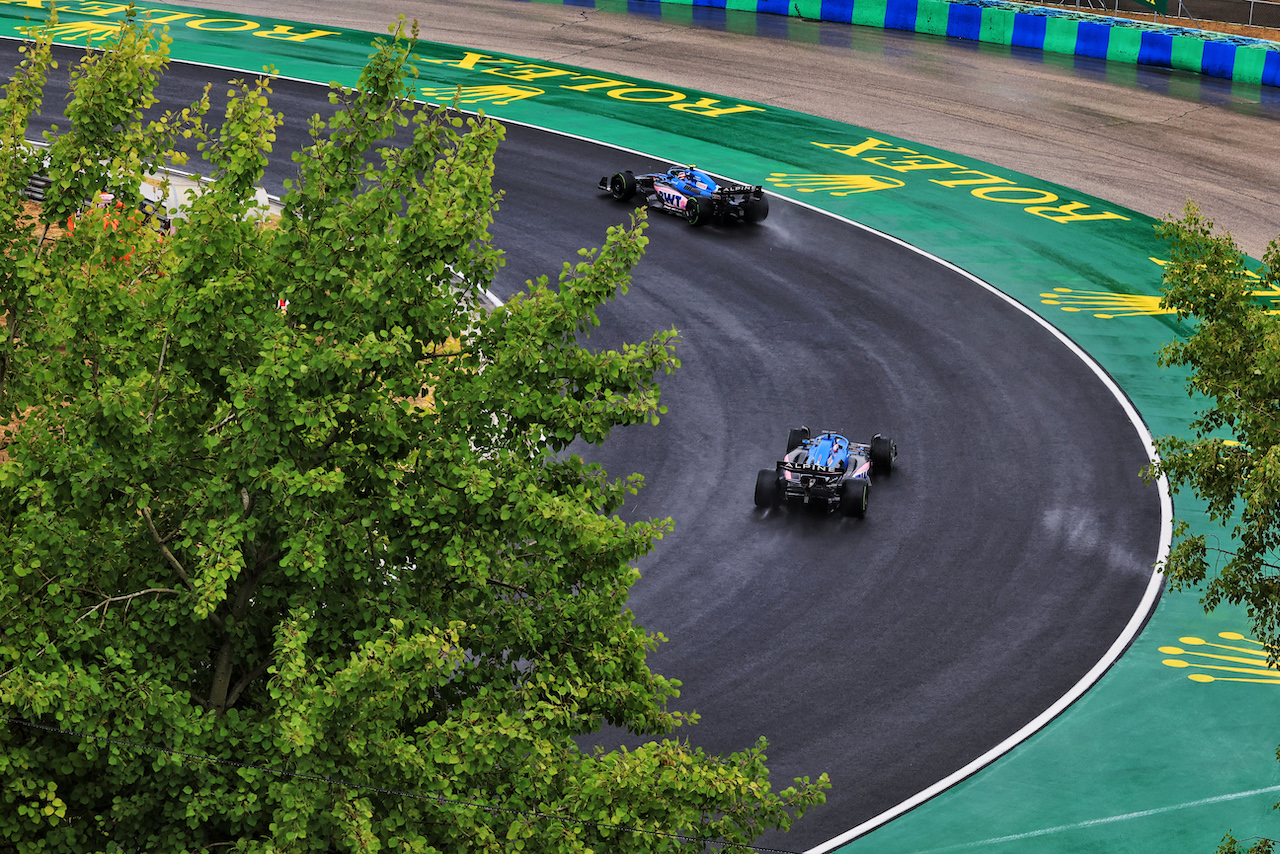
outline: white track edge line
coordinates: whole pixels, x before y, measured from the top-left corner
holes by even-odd
[[[1164,584],[1163,572],[1154,569],[1137,608],[1124,628],[1101,659],[1060,699],[1009,737],[958,770],[892,808],[819,845],[807,850],[804,854],[825,854],[889,822],[965,779],[1001,757],[1042,729],[1097,683],[1136,638],[1152,613]],[[1128,396],[1098,362],[1067,335],[1027,306],[970,272],[929,252],[869,226],[798,200],[786,199],[793,203],[828,215],[910,250],[967,278],[1026,314],[1054,336],[1087,366],[1118,401],[1147,450],[1149,460],[1154,464],[1159,460],[1152,435]],[[1167,558],[1172,539],[1172,502],[1167,480],[1163,476],[1157,480],[1161,510],[1160,540],[1154,567],[1162,565]]]

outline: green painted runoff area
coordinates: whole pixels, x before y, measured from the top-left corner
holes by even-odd
[[[1180,375],[1156,368],[1156,348],[1186,330],[1155,307],[1165,246],[1154,235],[1152,219],[1067,188],[869,130],[775,108],[523,58],[473,53],[461,47],[423,42],[418,63],[425,100],[449,102],[458,93],[463,107],[705,168],[862,223],[931,253],[977,276],[1047,319],[1095,358],[1126,392],[1154,435],[1184,433],[1194,412]],[[1221,633],[1249,633],[1243,611],[1227,608],[1206,617],[1195,593],[1166,593],[1140,637],[1093,689],[1044,729],[990,766],[923,805],[840,850],[884,854],[939,852],[1211,852],[1227,829],[1240,838],[1280,835],[1272,807],[1280,797],[1280,765],[1274,758],[1280,735],[1280,672],[1244,681],[1193,681],[1188,674],[1233,676],[1195,666],[1214,644],[1256,649],[1247,639],[1223,639]],[[210,72],[212,82],[259,73],[268,61],[285,77],[352,85],[374,35],[178,6],[142,7],[153,19],[168,20],[175,59],[236,69],[235,73]],[[58,41],[85,46],[118,24],[120,14],[103,12],[106,3],[60,3]],[[0,35],[17,35],[41,10],[0,2]],[[1198,532],[1215,535],[1194,499],[1179,495],[1174,510]],[[1185,668],[1163,663],[1174,656],[1160,647],[1182,648]],[[836,779],[859,769],[817,769]],[[593,182],[582,185],[584,195],[597,192]],[[989,298],[975,286],[974,299]]]

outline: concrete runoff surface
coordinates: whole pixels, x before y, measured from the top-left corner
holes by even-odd
[[[756,101],[841,121],[975,158],[1093,195],[1157,218],[1180,213],[1189,198],[1256,259],[1280,232],[1280,170],[1274,169],[1276,131],[1280,126],[1280,88],[1234,84],[1190,74],[915,34],[731,12],[724,13],[743,32],[676,25],[657,19],[580,6],[493,0],[372,0],[354,5],[284,0],[270,7],[272,17],[381,33],[399,14],[418,21],[423,39],[568,64]],[[195,5],[249,15],[262,15],[263,5],[243,0],[217,0]],[[778,27],[758,26],[756,18],[779,18]]]

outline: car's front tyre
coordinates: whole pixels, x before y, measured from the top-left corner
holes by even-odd
[[[895,454],[895,446],[891,439],[880,434],[876,434],[870,442],[869,455],[873,474],[887,476],[891,475]]]
[[[615,173],[610,180],[610,193],[616,200],[625,201],[630,199],[637,193],[637,183],[633,173],[629,171]]]
[[[790,429],[788,436],[786,450],[788,454],[793,450],[798,447],[810,438],[810,432],[808,426],[803,426]]]

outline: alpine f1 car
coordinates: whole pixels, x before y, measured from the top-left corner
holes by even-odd
[[[768,215],[768,201],[761,186],[752,186],[714,178],[707,173],[693,166],[671,168],[667,172],[636,175],[629,170],[600,178],[599,189],[607,191],[616,199],[626,201],[642,193],[645,205],[686,219],[691,225],[700,226],[712,221],[740,221],[752,223],[763,221]]]
[[[897,456],[897,445],[891,440],[877,433],[869,443],[853,443],[841,434],[827,431],[811,436],[807,426],[790,430],[786,455],[773,469],[760,469],[755,486],[754,500],[757,507],[766,508],[782,505],[802,505],[825,511],[837,510],[844,516],[863,518],[866,512],[872,476],[889,476]]]

